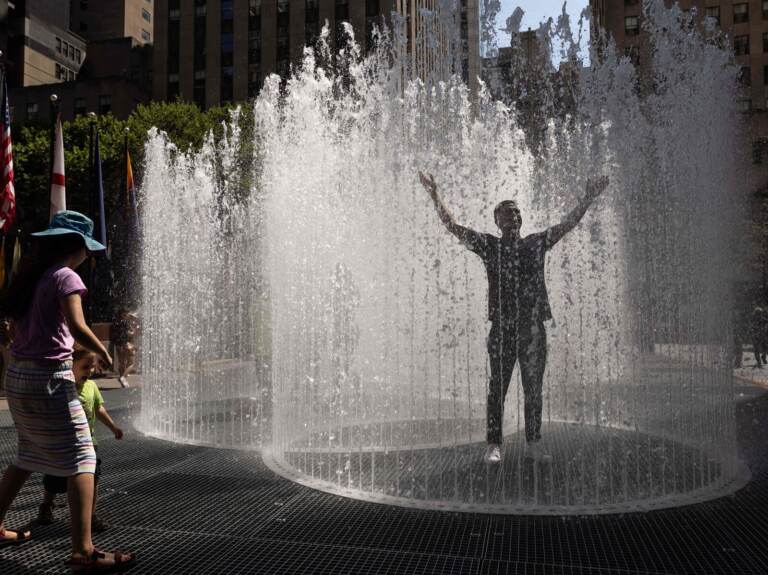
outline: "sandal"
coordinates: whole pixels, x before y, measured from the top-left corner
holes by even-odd
[[[135,559],[132,554],[127,554],[117,551],[110,553],[104,552],[94,547],[93,552],[88,556],[71,557],[66,563],[70,568],[73,573],[112,573],[122,571],[129,568],[133,565]]]
[[[9,536],[9,532],[4,528],[0,528],[0,547],[12,545],[19,545],[25,543],[31,539],[31,533],[29,530],[14,532],[17,534],[14,536]]]

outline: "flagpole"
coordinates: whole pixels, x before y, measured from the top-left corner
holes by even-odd
[[[96,175],[94,164],[94,150],[96,115],[93,111],[88,114],[89,120],[89,180],[91,187],[89,197],[89,214],[93,217],[97,209],[95,197]],[[91,254],[89,265],[89,278],[88,289],[92,291],[95,284],[96,256]],[[87,300],[86,319],[89,324],[93,324],[93,304],[96,294],[92,294]]]
[[[127,177],[128,167],[128,139],[130,128],[126,126],[124,129],[124,163],[125,161],[124,171],[126,182],[125,186],[127,205],[131,204],[130,203],[130,192],[128,189],[128,181]]]
[[[50,161],[48,195],[50,195],[53,184],[53,177],[55,158],[54,160],[55,152],[56,126],[58,115],[58,97],[55,93],[50,96],[50,115],[51,119],[50,138],[49,157]]]
[[[118,271],[118,291],[116,299],[118,303],[118,310],[126,307],[127,295],[127,290],[126,286],[129,281],[129,257],[130,243],[126,237],[128,228],[130,208],[130,202],[127,173],[128,169],[128,129],[127,125],[124,130],[123,157],[121,176],[121,191],[118,206],[119,217],[116,219],[119,223],[114,237],[114,244],[117,249],[116,257],[119,258]]]
[[[94,146],[96,115],[93,111],[88,113],[89,123],[89,181],[93,187],[95,181],[94,154]],[[91,188],[91,193],[89,196],[89,213],[94,215],[96,208],[95,199],[94,197],[93,188]]]
[[[4,91],[6,70],[5,69],[4,52],[0,49],[0,101],[2,101],[3,90]]]
[[[2,93],[6,84],[4,80],[6,75],[4,52],[0,49],[0,101],[2,101]]]
[[[130,127],[126,126],[124,129],[124,149],[126,169],[125,171],[126,175],[126,199],[127,203],[126,205],[131,217],[135,219],[131,223],[135,223],[136,213],[134,209],[135,205],[135,194],[134,183],[131,176],[131,182],[128,182],[128,171],[130,162],[129,149],[129,141]]]
[[[127,168],[128,155],[127,157],[128,135],[128,129],[127,126],[124,130],[124,143],[122,156],[123,156],[121,175],[121,192],[118,204],[119,209],[123,209],[127,210],[128,203],[124,201],[128,198]]]

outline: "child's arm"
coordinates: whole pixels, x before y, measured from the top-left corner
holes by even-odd
[[[123,436],[123,432],[114,422],[108,413],[104,405],[100,405],[96,413],[97,419],[107,426],[113,433],[116,439],[120,440]]]

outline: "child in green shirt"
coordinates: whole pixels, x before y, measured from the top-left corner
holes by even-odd
[[[104,405],[104,400],[96,384],[91,378],[98,364],[98,359],[95,353],[82,349],[75,349],[73,356],[73,371],[77,385],[78,397],[86,415],[91,433],[92,439],[97,455],[97,463],[95,475],[92,526],[94,532],[103,531],[107,527],[96,515],[97,488],[101,467],[101,460],[98,456],[97,441],[94,434],[95,423],[97,419],[107,426],[118,440],[122,439],[124,433],[114,422],[108,413]],[[45,492],[43,502],[40,506],[37,520],[39,524],[47,525],[53,522],[53,510],[56,493],[67,493],[67,477],[59,477],[44,475],[43,482]]]

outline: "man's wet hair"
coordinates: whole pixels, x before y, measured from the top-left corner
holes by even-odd
[[[515,209],[520,215],[520,211],[517,202],[513,200],[504,200],[498,204],[494,209],[494,220],[497,221],[498,219],[499,212],[504,209]]]

